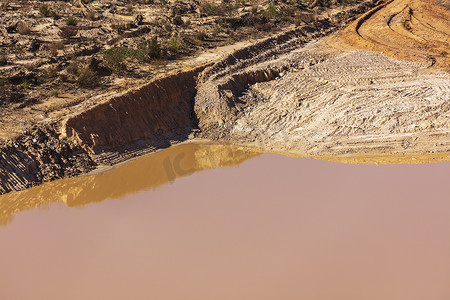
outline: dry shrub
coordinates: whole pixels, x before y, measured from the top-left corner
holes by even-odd
[[[69,16],[66,21],[66,25],[71,26],[76,26],[78,22],[75,17],[71,16]]]
[[[17,30],[21,35],[25,35],[29,34],[31,30],[30,29],[29,27],[25,22],[21,21],[17,24]]]
[[[147,61],[150,59],[159,58],[161,55],[161,46],[159,42],[158,41],[157,37],[154,37],[149,40],[143,41],[139,44],[137,49],[136,56],[140,61]]]
[[[122,20],[114,19],[111,23],[111,28],[117,30],[119,33],[126,30],[130,28],[130,25]]]
[[[93,10],[88,10],[86,13],[86,18],[92,21],[95,21],[97,18],[97,13]]]
[[[58,52],[58,50],[62,50],[64,47],[64,45],[62,41],[55,41],[51,43],[50,43],[48,47],[50,51],[52,57],[53,55],[53,57],[57,56]]]
[[[207,36],[206,32],[202,30],[195,34],[195,38],[200,41],[204,41],[205,40]]]
[[[268,32],[272,30],[274,26],[273,23],[269,22],[265,23],[259,24],[256,25],[256,29],[259,31],[263,31]]]
[[[48,5],[44,4],[42,4],[39,8],[39,10],[42,16],[45,17],[49,16],[50,12]]]
[[[131,15],[133,11],[133,4],[130,3],[125,6],[125,7],[127,11],[127,13]]]
[[[78,33],[78,28],[75,26],[65,26],[61,28],[59,34],[61,37],[67,39],[74,36]]]
[[[79,70],[78,63],[74,61],[70,62],[70,63],[67,68],[68,73],[69,73],[76,76],[77,75],[79,74]]]
[[[52,66],[47,69],[46,74],[48,78],[53,78],[57,77],[58,73],[58,68],[56,66]]]
[[[100,79],[98,75],[95,71],[88,67],[86,67],[80,74],[77,80],[77,82],[78,86],[88,88],[94,88],[98,86],[100,82]]]
[[[200,14],[201,13],[209,15],[218,15],[219,13],[219,7],[212,2],[208,1],[201,1],[199,5]]]

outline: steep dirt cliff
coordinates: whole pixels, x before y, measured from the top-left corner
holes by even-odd
[[[0,148],[0,193],[23,189],[44,182],[88,172],[100,164],[113,164],[143,153],[170,146],[173,142],[186,140],[195,124],[193,113],[193,103],[196,92],[196,77],[204,67],[174,74],[151,82],[128,92],[105,99],[100,103],[78,114],[70,115],[60,124],[42,125]]]
[[[200,67],[193,70],[182,72],[156,80],[118,96],[111,97],[81,113],[71,116],[64,121],[62,131],[64,136],[90,153],[97,154],[109,150],[116,150],[121,147],[156,134],[186,127],[187,134],[193,127],[193,103],[196,92],[196,79],[198,74],[204,67]]]

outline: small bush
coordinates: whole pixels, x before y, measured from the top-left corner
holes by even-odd
[[[30,29],[26,23],[22,21],[17,24],[17,30],[21,35],[25,35],[29,34],[31,30]]]
[[[145,41],[141,43],[138,47],[137,54],[139,60],[144,61],[148,60],[150,58],[159,58],[161,55],[161,47],[157,40],[157,38],[154,38],[149,41]]]
[[[60,91],[56,89],[52,91],[52,95],[55,97],[59,97],[60,92],[58,92]]]
[[[169,42],[170,46],[170,49],[175,53],[177,53],[178,52],[180,48],[180,44],[177,37],[176,38],[175,36],[171,38]]]
[[[277,5],[273,3],[271,3],[266,10],[263,11],[263,17],[269,18],[273,18],[277,16],[278,12],[277,7]]]
[[[44,4],[42,4],[39,8],[39,10],[40,14],[44,17],[48,17],[50,13],[50,11],[48,5]]]
[[[67,68],[68,73],[69,73],[73,75],[78,75],[79,72],[78,63],[74,61],[70,62],[70,63]]]
[[[323,7],[329,7],[330,5],[330,4],[329,0],[319,0],[319,5]]]
[[[51,43],[50,43],[48,47],[49,47],[50,52],[51,56],[56,57],[58,53],[58,50],[62,50],[64,48],[64,44],[60,41],[56,41]]]
[[[71,16],[69,16],[66,21],[66,25],[71,26],[76,26],[78,22],[77,21],[75,17]]]
[[[49,69],[48,67],[46,74],[48,78],[53,78],[57,77],[58,73],[58,71],[57,67],[50,67]]]
[[[110,49],[102,51],[103,58],[105,62],[105,65],[114,71],[118,72],[126,69],[126,67],[124,63],[124,60],[128,57],[135,57],[137,56],[137,52],[133,49],[128,48],[124,47],[115,47]]]
[[[199,7],[200,13],[206,14],[209,15],[218,15],[219,11],[219,8],[211,2],[205,1],[204,1],[200,3]]]
[[[199,31],[199,32],[195,34],[195,38],[200,41],[204,41],[207,37],[207,35],[205,31]]]
[[[86,88],[93,88],[98,86],[100,82],[100,79],[97,73],[91,69],[87,67],[81,72],[79,78],[78,76],[77,82],[78,86]]]
[[[60,29],[59,35],[63,38],[68,39],[74,36],[78,33],[78,28],[74,26],[65,26]]]

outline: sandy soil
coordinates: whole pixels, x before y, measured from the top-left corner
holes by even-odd
[[[414,20],[409,28],[415,35],[404,33],[404,37],[399,37],[399,29],[393,30],[394,17],[405,10],[405,0],[383,2],[342,31],[280,57],[231,72],[221,69],[215,71],[223,76],[210,77],[200,86],[196,104],[197,113],[201,116],[200,126],[205,136],[259,147],[276,151],[306,154],[316,156],[340,156],[370,154],[421,153],[447,152],[450,145],[450,76],[448,72],[448,54],[443,50],[449,41],[449,14],[448,9],[430,1],[437,8],[432,12],[428,9],[420,10],[419,17],[411,13],[421,8],[421,1],[408,1],[406,8],[410,19],[420,18],[422,22],[435,24],[435,28],[422,26]],[[261,80],[255,75],[262,71],[267,75]],[[234,82],[236,77],[241,81],[238,88]],[[426,49],[423,40],[426,36],[428,40]],[[407,57],[408,61],[395,59]],[[390,15],[392,20],[385,22]]]
[[[331,44],[335,47],[342,49],[349,49],[353,48],[370,50],[383,53],[396,58],[423,62],[450,71],[450,31],[450,13],[447,1],[435,0],[393,0],[385,2],[372,11],[365,14],[359,21],[354,23],[338,35],[331,39]]]
[[[323,6],[308,7],[313,0],[271,2],[267,0],[237,1],[204,0],[200,1],[187,0],[165,1],[112,1],[107,0],[65,1],[13,1],[1,0],[0,5],[0,93],[0,143],[24,133],[38,123],[55,123],[71,113],[84,110],[108,96],[134,88],[156,78],[187,67],[193,67],[216,60],[220,57],[257,40],[284,30],[288,27],[313,21],[316,17],[363,0],[350,1],[326,0]]]

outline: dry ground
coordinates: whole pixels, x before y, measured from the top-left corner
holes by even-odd
[[[132,88],[175,70],[179,70],[189,66],[209,63],[224,53],[230,53],[236,48],[293,26],[313,21],[317,16],[351,5],[361,0],[324,0],[314,7],[309,9],[312,0],[287,1],[272,2],[267,0],[235,1],[204,0],[108,1],[104,0],[66,1],[19,1],[1,0],[0,8],[0,142],[22,134],[36,124],[57,122],[68,114],[78,110],[75,106],[82,103],[81,111],[109,95]]]
[[[343,156],[369,154],[415,153],[447,152],[450,148],[450,91],[449,56],[446,51],[450,45],[450,11],[439,1],[393,0],[382,3],[342,31],[278,58],[231,72],[221,69],[207,79],[200,88],[196,103],[196,111],[200,118],[200,126],[206,137],[256,146],[274,151],[304,154],[314,156]],[[261,79],[256,79],[262,71],[266,75]],[[235,85],[236,78],[242,82],[240,86]]]

